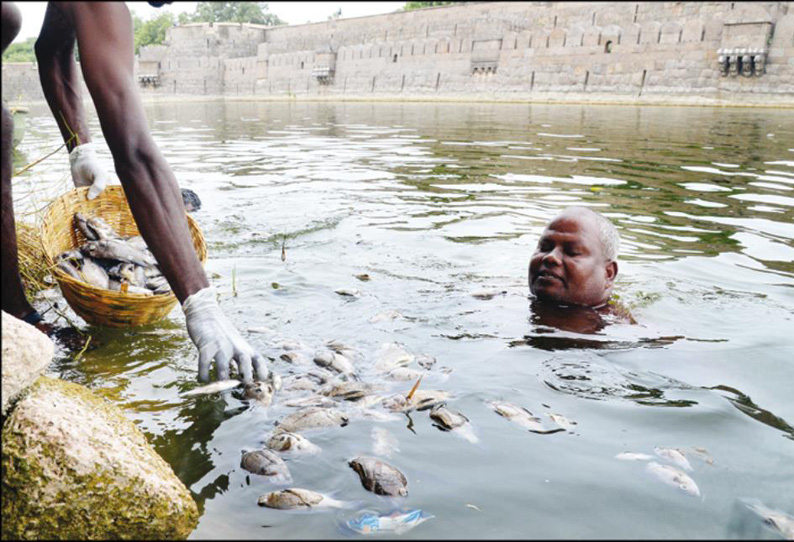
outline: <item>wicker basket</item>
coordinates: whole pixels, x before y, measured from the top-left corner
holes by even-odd
[[[91,216],[101,217],[123,238],[140,235],[121,185],[108,186],[95,200],[87,200],[88,187],[77,188],[61,196],[50,204],[43,219],[41,241],[47,263],[59,285],[65,298],[73,310],[87,322],[91,324],[115,327],[140,326],[158,321],[166,317],[178,302],[173,292],[149,296],[102,289],[73,278],[55,266],[57,256],[65,251],[74,249],[87,241],[84,235],[74,227],[73,218],[76,211]],[[202,265],[206,262],[207,252],[202,232],[193,218],[186,214],[188,225],[197,254]]]

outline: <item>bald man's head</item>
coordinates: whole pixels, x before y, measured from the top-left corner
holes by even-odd
[[[618,269],[617,258],[619,247],[619,235],[610,221],[598,213],[586,207],[573,206],[564,209],[547,225],[530,260],[529,269],[529,286],[532,293],[539,299],[566,305],[580,305],[592,307],[599,307],[608,301]]]

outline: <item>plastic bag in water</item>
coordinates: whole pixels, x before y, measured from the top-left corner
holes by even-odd
[[[421,510],[418,509],[407,512],[398,511],[392,514],[384,516],[378,516],[376,513],[366,512],[357,517],[347,520],[346,526],[352,530],[360,534],[374,534],[384,532],[392,532],[396,534],[401,534],[408,531],[428,519],[436,517]]]

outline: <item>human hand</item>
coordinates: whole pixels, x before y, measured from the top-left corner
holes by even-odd
[[[252,366],[256,372],[258,380],[265,381],[269,374],[264,358],[255,350],[246,341],[223,313],[217,303],[215,288],[210,286],[189,296],[182,305],[186,320],[188,333],[199,351],[199,381],[208,381],[210,362],[214,357],[216,366],[216,376],[218,380],[228,379],[230,361],[235,360],[245,383],[252,383]]]
[[[107,174],[104,168],[99,161],[96,155],[96,143],[89,142],[75,147],[69,154],[69,158],[74,185],[77,187],[90,186],[87,197],[90,201],[95,198],[105,189],[107,182]]]

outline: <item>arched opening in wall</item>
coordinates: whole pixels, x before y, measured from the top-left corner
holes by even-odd
[[[612,41],[610,40],[608,40],[605,44],[604,52],[607,53],[611,53],[612,51]]]
[[[396,63],[398,58],[398,56],[399,55],[395,54],[393,56],[393,63]]]

